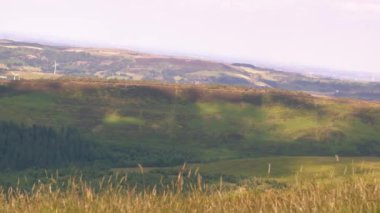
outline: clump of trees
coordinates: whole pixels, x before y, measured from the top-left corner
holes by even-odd
[[[70,128],[61,128],[59,131],[49,127],[35,125],[31,126],[20,125],[7,122],[0,122],[0,169],[22,169],[34,167],[37,168],[44,168],[62,166],[72,163],[82,163],[91,161],[94,157],[93,148],[90,143],[81,137],[77,130]]]
[[[191,159],[191,156],[187,153],[169,149],[152,149],[141,147],[133,147],[119,146],[114,144],[108,146],[89,141],[81,136],[79,132],[73,128],[64,128],[56,129],[49,127],[38,125],[27,126],[22,124],[17,124],[9,122],[0,122],[0,170],[19,170],[31,168],[61,168],[69,166],[94,166],[110,168],[111,167],[122,167],[135,166],[140,163],[146,166],[160,166],[177,165]]]

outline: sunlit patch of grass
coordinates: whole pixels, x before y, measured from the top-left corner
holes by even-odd
[[[280,125],[280,132],[276,133],[286,139],[292,140],[296,139],[300,137],[311,129],[317,129],[321,127],[323,127],[323,123],[319,122],[315,117],[309,116],[304,116],[302,117],[297,117],[284,121],[280,121],[279,120],[278,125]]]
[[[139,118],[128,116],[122,116],[116,113],[110,113],[112,114],[107,114],[104,119],[103,118],[104,123],[108,124],[112,124],[129,125],[142,125],[146,122],[144,120]]]
[[[210,133],[216,134],[221,131],[226,132],[250,132],[253,128],[257,128],[258,124],[260,124],[265,119],[265,115],[262,110],[262,109],[253,105],[244,103],[240,103],[214,102],[201,102],[196,104],[197,107],[202,118],[201,124],[207,128],[207,132],[212,132]],[[192,121],[192,124],[199,126],[199,123]]]
[[[200,109],[199,110],[202,115],[213,115],[221,113],[221,104],[215,103],[204,103],[200,102],[196,104],[198,105],[196,106]]]

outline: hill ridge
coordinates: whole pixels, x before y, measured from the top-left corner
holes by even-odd
[[[165,56],[154,54],[148,54],[136,51],[111,48],[67,47],[48,45],[44,45],[33,43],[8,41],[11,43],[0,43],[0,75],[11,75],[11,71],[25,79],[48,78],[57,78],[67,76],[94,77],[108,79],[141,80],[151,80],[171,83],[194,84],[214,84],[237,85],[258,88],[274,88],[307,92],[313,94],[337,97],[344,97],[374,100],[380,100],[380,83],[367,83],[333,79],[320,76],[309,76],[297,73],[285,72],[243,63],[224,63],[192,58]],[[57,75],[53,75],[54,65],[57,61]]]

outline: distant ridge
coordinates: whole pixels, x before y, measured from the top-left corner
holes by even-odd
[[[372,100],[380,100],[380,82],[359,82],[337,79],[315,75],[308,75],[297,73],[280,71],[273,69],[260,67],[246,63],[234,63],[230,64],[191,58],[177,57],[143,53],[135,51],[109,48],[90,48],[63,46],[45,45],[36,43],[20,42],[3,39],[0,42],[0,73],[5,74],[12,72],[20,75],[23,79],[46,78],[54,78],[68,76],[91,77],[108,79],[161,81],[171,83],[196,84],[213,84],[236,85],[254,88],[274,88],[307,92],[312,94]],[[57,75],[53,75],[55,62],[57,62]]]

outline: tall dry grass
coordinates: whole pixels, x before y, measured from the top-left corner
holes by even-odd
[[[206,185],[197,171],[185,173],[185,167],[181,167],[178,176],[173,184],[166,186],[161,191],[155,187],[139,191],[135,187],[127,186],[128,177],[117,178],[117,183],[111,178],[100,181],[96,187],[90,186],[83,180],[73,178],[63,183],[57,183],[53,178],[50,184],[36,184],[31,191],[23,191],[18,188],[0,192],[0,212],[137,212],[242,212],[356,212],[380,212],[380,182],[377,176],[369,174],[365,175],[354,175],[341,179],[332,177],[331,180],[320,181],[316,180],[301,180],[290,186],[280,189],[269,188],[259,189],[251,186],[249,180],[244,186],[229,188],[224,185],[221,177],[220,183],[213,186]],[[196,177],[194,183],[185,183],[183,179],[189,176]]]

